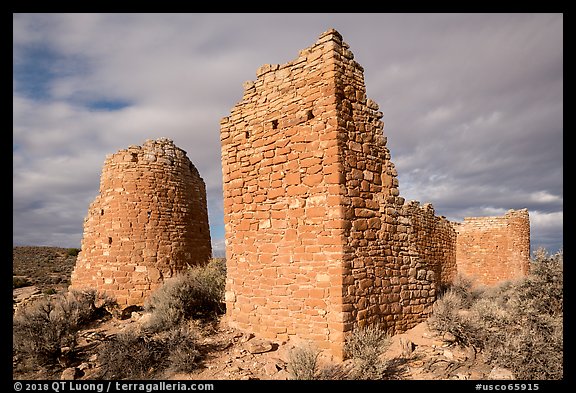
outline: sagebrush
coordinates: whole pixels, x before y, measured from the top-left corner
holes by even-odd
[[[145,326],[148,331],[155,332],[170,329],[189,319],[200,317],[212,317],[224,311],[223,302],[226,276],[225,263],[220,260],[213,260],[205,266],[198,266],[190,267],[187,271],[168,280],[149,297],[144,306],[145,311],[151,314],[149,319]]]
[[[66,354],[71,354],[76,345],[77,333],[80,328],[108,313],[107,308],[114,307],[114,300],[93,290],[87,291],[72,291],[56,297],[40,299],[18,310],[13,317],[13,354],[22,359],[26,366],[33,369],[45,366],[58,366],[62,356]]]
[[[328,362],[320,363],[320,351],[309,344],[303,344],[293,348],[289,353],[289,357],[287,365],[287,370],[290,375],[290,379],[295,380],[343,380],[348,378],[346,370],[339,364]]]
[[[471,288],[472,282],[468,282],[468,288],[450,289],[435,303],[432,316],[428,322],[429,326],[437,330],[454,334],[460,344],[473,346],[482,350],[489,363],[510,369],[518,379],[561,379],[563,375],[563,252],[550,256],[543,250],[538,250],[531,262],[530,273],[523,279],[505,282],[498,286],[484,289],[471,298],[468,294],[479,290]]]
[[[318,370],[318,363],[319,351],[316,350],[309,346],[302,346],[300,347],[296,347],[291,350],[289,354],[288,367],[287,367],[289,374],[290,372],[291,379],[298,380],[310,380],[317,379]]]
[[[189,372],[197,367],[200,356],[196,343],[196,334],[183,325],[158,334],[147,335],[132,329],[120,333],[102,344],[98,352],[98,358],[101,365],[99,379],[149,379],[162,376],[164,372]]]
[[[390,341],[385,331],[380,326],[369,326],[354,330],[351,335],[347,338],[345,345],[345,350],[352,359],[354,363],[354,372],[352,377],[355,379],[365,379],[374,380],[383,379],[388,366],[386,361],[382,359],[382,355],[390,345]]]

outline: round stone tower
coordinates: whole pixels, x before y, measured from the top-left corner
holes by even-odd
[[[107,157],[102,171],[99,194],[90,206],[84,222],[84,231],[81,248],[71,279],[70,289],[92,288],[114,297],[120,306],[142,305],[146,297],[166,279],[190,265],[204,264],[211,258],[211,243],[208,219],[205,183],[185,152],[168,139],[161,138],[156,140],[146,140],[142,146],[132,146]]]

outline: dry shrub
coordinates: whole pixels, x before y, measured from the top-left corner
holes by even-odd
[[[433,307],[433,315],[428,321],[428,325],[433,329],[443,332],[448,332],[454,335],[458,343],[467,346],[471,345],[478,346],[478,331],[480,327],[475,319],[471,318],[469,309],[463,305],[468,303],[462,296],[462,292],[449,289],[436,302]]]
[[[31,282],[25,277],[19,277],[13,276],[13,289],[29,286],[31,285]]]
[[[289,359],[287,368],[292,378],[290,379],[299,380],[310,380],[317,379],[317,375],[319,371],[318,362],[319,352],[313,349],[309,346],[302,346],[300,347],[296,347],[291,350],[289,354]]]
[[[198,351],[196,343],[197,337],[191,330],[184,326],[179,328],[171,330],[163,340],[163,341],[167,346],[168,357],[167,355],[167,370],[171,372],[190,372],[197,368],[200,357],[200,352]]]
[[[481,286],[476,285],[472,279],[461,274],[458,274],[454,280],[450,287],[450,291],[456,294],[460,300],[463,308],[469,308],[475,301],[479,299],[483,292],[485,288]]]
[[[223,300],[226,272],[221,261],[215,260],[205,266],[190,267],[186,272],[168,280],[149,297],[144,307],[151,315],[145,327],[148,331],[155,332],[170,329],[179,325],[184,321],[192,318],[213,316],[223,311]]]
[[[543,250],[538,250],[531,264],[531,272],[525,279],[511,283],[488,296],[489,307],[484,303],[476,304],[472,310],[490,333],[485,334],[484,352],[490,361],[497,365],[511,369],[517,379],[563,379],[563,252],[550,256]],[[490,317],[485,319],[486,314]]]
[[[530,274],[520,280],[506,282],[496,287],[486,288],[472,303],[467,303],[460,291],[449,290],[435,303],[432,317],[428,321],[430,327],[440,331],[452,333],[462,345],[473,345],[482,350],[490,363],[510,369],[518,379],[561,379],[563,375],[563,258],[562,251],[550,257],[545,251],[539,250],[532,261]]]
[[[340,364],[330,363],[320,365],[319,359],[320,353],[317,349],[312,348],[309,344],[295,347],[289,352],[289,357],[287,367],[289,373],[292,380],[342,380],[347,378],[347,373]]]
[[[368,326],[353,331],[346,341],[345,348],[346,353],[352,358],[355,365],[353,379],[368,379],[372,380],[383,379],[387,369],[387,362],[382,360],[381,356],[389,346],[390,342],[384,330],[377,326]]]
[[[59,358],[63,355],[63,348],[67,348],[65,353],[70,354],[76,345],[76,333],[83,326],[101,317],[107,312],[106,308],[114,304],[113,300],[102,295],[95,291],[72,291],[66,294],[51,299],[45,298],[36,301],[17,311],[13,318],[13,353],[24,360],[27,366],[33,369],[43,366],[57,366]]]
[[[101,365],[101,371],[100,378],[105,379],[143,379],[152,375],[155,367],[161,359],[162,353],[158,343],[146,336],[140,335],[134,331],[128,330],[119,333],[101,345],[98,352],[98,358]]]
[[[101,345],[98,352],[98,358],[101,365],[101,372],[99,376],[102,379],[149,379],[161,376],[164,371],[177,372],[190,372],[198,366],[199,352],[196,346],[196,337],[187,327],[181,326],[159,334],[151,335],[140,334],[134,330],[128,330],[120,333]]]

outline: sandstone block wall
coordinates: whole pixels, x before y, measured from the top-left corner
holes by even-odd
[[[457,233],[457,240],[456,255],[458,272],[476,279],[479,283],[489,285],[503,281],[522,277],[528,273],[530,264],[530,232],[529,215],[527,209],[509,210],[504,216],[490,217],[473,217],[465,218],[463,222],[455,225]]]
[[[257,80],[244,83],[244,97],[221,122],[222,161],[228,273],[226,291],[227,317],[233,325],[276,339],[295,337],[312,341],[321,349],[327,349],[341,358],[346,334],[357,327],[369,324],[382,324],[391,333],[405,330],[425,319],[430,312],[438,286],[454,275],[455,230],[445,219],[435,217],[432,207],[421,208],[405,201],[399,194],[397,176],[383,133],[382,113],[375,102],[367,98],[362,69],[338,32],[331,30],[323,34],[314,45],[302,51],[294,61],[281,65],[264,65],[257,72]]]
[[[340,206],[341,190],[341,164],[339,156],[336,86],[334,49],[337,45],[330,34],[322,37],[313,48],[301,52],[297,59],[285,65],[264,65],[257,72],[257,80],[244,83],[244,98],[221,123],[222,160],[227,267],[226,305],[230,322],[240,328],[250,330],[269,338],[284,339],[295,336],[317,342],[322,350],[342,342],[342,260],[345,223]]]
[[[146,140],[142,146],[131,146],[107,157],[102,171],[99,194],[91,204],[84,225],[84,231],[81,248],[71,279],[71,289],[93,288],[114,296],[120,305],[142,305],[146,297],[166,279],[190,265],[206,263],[211,256],[211,242],[209,228],[205,185],[197,170],[182,149],[176,147],[171,140],[162,138],[157,140]]]

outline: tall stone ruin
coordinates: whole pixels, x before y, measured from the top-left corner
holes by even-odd
[[[457,233],[452,222],[435,215],[433,205],[406,201],[399,195],[397,174],[383,135],[382,113],[376,103],[367,97],[362,68],[339,33],[332,29],[322,34],[314,45],[300,52],[296,59],[283,65],[264,65],[257,70],[257,80],[245,82],[243,98],[221,122],[221,138],[227,268],[226,301],[228,322],[234,326],[276,340],[295,338],[313,342],[316,347],[342,358],[346,335],[360,326],[380,324],[391,334],[409,329],[429,316],[438,290],[452,281],[457,273]]]
[[[107,157],[102,171],[99,194],[91,204],[84,225],[84,233],[80,252],[71,279],[71,289],[92,288],[114,296],[120,306],[142,305],[149,294],[165,280],[188,266],[207,263],[211,255],[211,241],[209,228],[205,185],[199,173],[182,149],[176,147],[170,139],[161,138],[156,140],[146,140],[142,146],[132,146]]]

